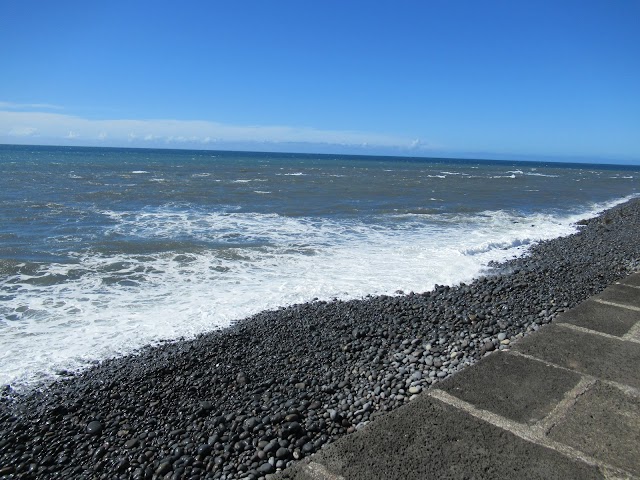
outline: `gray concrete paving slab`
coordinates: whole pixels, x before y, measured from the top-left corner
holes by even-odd
[[[597,382],[597,384],[578,398],[575,404],[550,432],[550,437],[596,458],[640,476],[640,456],[637,449],[640,444],[640,397],[623,393],[619,388]]]
[[[553,324],[545,326],[538,332],[512,343],[511,352],[495,352],[485,357],[477,364],[436,385],[396,411],[378,418],[354,434],[344,437],[274,477],[278,479],[314,480],[409,479],[539,479],[640,478],[640,342],[640,314],[637,310],[601,303],[595,300],[636,306],[640,302],[640,273],[621,281],[627,285],[611,285],[602,294],[559,316]]]
[[[538,361],[502,352],[495,352],[487,357],[475,367],[467,369],[438,384],[437,387],[462,400],[520,423],[533,424],[543,419],[563,397],[571,389],[581,380],[579,374],[550,366]]]
[[[631,275],[620,281],[620,283],[627,285],[630,285],[640,287],[640,273],[636,273]]]
[[[513,343],[513,350],[560,366],[603,379],[622,383],[640,389],[640,344],[610,337],[573,330],[559,325],[550,324],[540,329],[538,333],[526,337]]]
[[[563,479],[587,479],[604,478],[597,467],[569,458],[551,449],[528,442],[507,431],[478,419],[464,412],[427,395],[420,395],[417,399],[397,410],[376,420],[363,429],[330,445],[311,457],[282,472],[277,478],[303,480],[356,480],[393,479],[414,480],[437,479]]]
[[[631,328],[638,322],[640,322],[640,312],[619,307],[600,303],[592,300],[587,300],[575,308],[560,314],[556,320],[557,323],[567,323],[616,336],[622,336],[628,333]]]
[[[597,295],[593,298],[615,303],[631,306],[636,308],[640,308],[640,296],[637,288],[631,286],[620,284],[615,284],[606,288],[601,294]]]

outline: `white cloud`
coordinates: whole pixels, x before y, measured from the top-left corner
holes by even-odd
[[[106,120],[93,120],[80,117],[50,112],[33,112],[5,110],[0,110],[0,142],[11,143],[10,136],[14,139],[19,136],[25,137],[37,133],[39,140],[45,143],[69,143],[69,140],[81,140],[84,145],[102,145],[123,146],[130,145],[155,147],[153,146],[202,147],[213,144],[221,148],[230,144],[236,145],[245,144],[249,147],[267,146],[271,144],[274,149],[279,144],[317,144],[364,148],[414,149],[419,148],[426,149],[425,144],[407,137],[354,131],[324,130],[306,127],[248,125],[231,125],[207,121],[153,120],[130,120],[126,119]]]
[[[37,128],[33,127],[25,126],[17,126],[8,131],[8,136],[23,137],[33,136],[37,132]]]

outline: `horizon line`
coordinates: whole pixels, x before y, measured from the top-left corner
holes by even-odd
[[[456,155],[415,155],[395,153],[356,153],[309,151],[265,150],[249,150],[240,148],[216,149],[202,147],[180,148],[173,146],[138,146],[65,144],[45,143],[40,144],[16,143],[5,143],[0,140],[0,147],[72,148],[91,149],[134,150],[156,150],[185,152],[189,151],[231,153],[266,154],[299,155],[310,156],[308,155],[328,156],[337,155],[345,157],[368,157],[431,160],[453,160],[508,163],[507,162],[544,164],[549,163],[564,165],[593,165],[609,167],[640,167],[640,163],[630,163],[634,161],[629,159],[628,163],[614,163],[610,161],[604,161],[600,156],[586,157],[575,155],[564,155],[506,154],[493,154],[480,152]],[[297,142],[279,142],[278,145],[285,143],[295,144]],[[527,158],[522,157],[539,157],[539,159]]]

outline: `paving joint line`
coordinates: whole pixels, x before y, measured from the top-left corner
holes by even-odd
[[[592,301],[606,305],[613,306],[630,310],[640,312],[640,308],[638,307],[608,301],[600,299],[595,299],[595,297]]]
[[[640,340],[633,337],[624,338],[627,336],[617,336],[594,330],[568,323],[557,323],[558,326],[572,330],[588,334],[599,336],[604,338],[613,339],[620,341],[627,341],[636,343],[640,343]]]
[[[535,431],[537,430],[540,435],[548,436],[553,429],[564,419],[571,408],[576,404],[579,397],[583,395],[597,383],[597,379],[582,376],[577,384],[565,394],[563,399],[552,409],[550,413],[537,423],[533,424],[531,428]]]
[[[553,363],[539,358],[532,355],[523,353],[518,351],[512,350],[510,354],[518,356],[541,363],[549,367],[557,368],[568,372],[579,373],[582,377],[590,379],[599,379],[596,377],[588,374],[584,374],[580,372],[576,372],[575,370],[559,365]]]
[[[626,340],[636,341],[640,341],[640,322],[638,322],[632,326],[625,335],[621,337]]]
[[[538,432],[534,429],[518,422],[513,421],[492,412],[481,409],[470,403],[462,400],[440,389],[433,389],[426,394],[438,400],[485,422],[509,432],[526,441],[555,451],[565,456],[598,468],[607,479],[628,478],[637,478],[629,472],[596,459],[574,448],[551,439]]]

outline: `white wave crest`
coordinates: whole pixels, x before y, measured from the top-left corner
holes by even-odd
[[[408,292],[430,290],[434,285],[467,282],[482,273],[488,261],[501,261],[523,253],[535,242],[576,232],[575,223],[623,200],[594,206],[572,215],[538,214],[524,217],[503,211],[488,211],[478,215],[456,215],[426,214],[388,217],[375,222],[286,217],[273,214],[244,213],[235,211],[204,212],[173,205],[146,212],[104,212],[115,223],[105,235],[118,234],[154,240],[172,239],[178,234],[223,245],[222,247],[146,254],[117,254],[86,252],[76,254],[77,264],[49,264],[36,271],[11,275],[0,281],[4,299],[0,313],[0,384],[26,385],[51,376],[59,369],[80,369],[92,361],[131,352],[145,345],[185,337],[230,325],[234,321],[264,310],[315,299],[360,298],[370,294],[392,294],[399,289]]]

